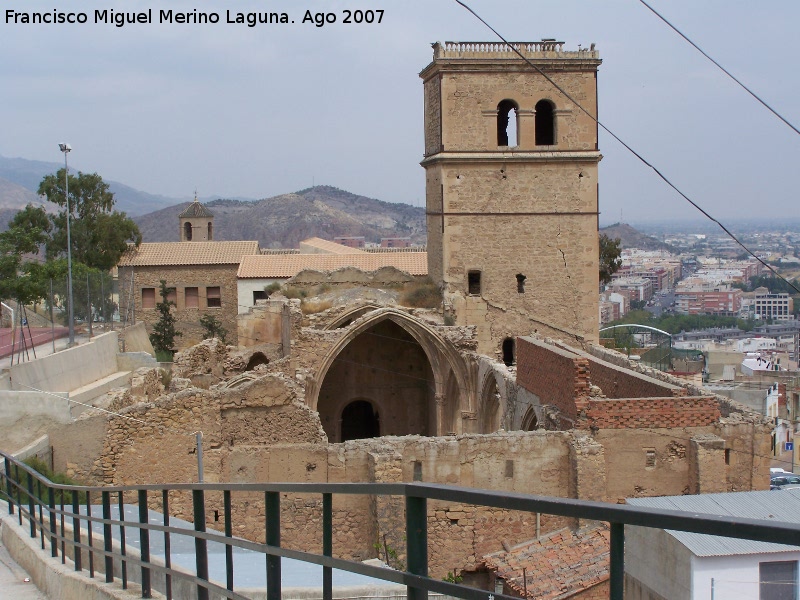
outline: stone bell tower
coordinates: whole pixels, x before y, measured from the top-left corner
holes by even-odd
[[[458,325],[477,325],[480,351],[513,362],[515,336],[536,332],[574,343],[598,338],[598,164],[600,160],[596,123],[536,70],[501,43],[435,43],[433,60],[419,75],[424,80],[425,154],[428,250],[429,276],[443,284],[446,309]],[[601,62],[595,48],[563,51],[563,42],[545,40],[513,44],[518,50],[593,116],[597,115],[597,69]]]
[[[214,217],[213,213],[200,203],[195,193],[194,201],[179,215],[180,229],[180,242],[196,241],[213,241],[213,221]]]

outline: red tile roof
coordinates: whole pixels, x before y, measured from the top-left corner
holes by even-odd
[[[331,241],[316,237],[312,237],[302,241],[299,244],[301,252],[312,253],[315,249],[327,254],[362,254],[366,253],[365,251]]]
[[[553,600],[566,598],[609,579],[610,533],[607,525],[600,524],[595,527],[577,532],[565,529],[551,533],[538,540],[531,540],[505,551],[494,553],[483,557],[483,563],[499,577],[503,578],[511,589],[523,598],[527,588],[527,598],[538,600]],[[523,567],[527,579],[523,585]]]
[[[142,243],[139,248],[123,255],[119,263],[120,267],[135,266],[171,266],[225,264],[238,264],[244,255],[256,255],[259,251],[258,241],[209,241],[207,242],[172,242]]]
[[[394,253],[326,254],[296,254],[243,256],[238,273],[238,278],[290,278],[304,270],[331,271],[346,267],[354,267],[366,272],[375,271],[383,267],[391,266],[415,276],[427,275],[427,252],[411,252],[405,253],[398,252]]]

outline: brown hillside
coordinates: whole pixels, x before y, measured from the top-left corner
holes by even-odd
[[[379,242],[381,237],[411,237],[414,242],[425,243],[425,216],[424,209],[404,204],[387,203],[327,186],[317,186],[299,192],[277,196],[254,202],[231,200],[216,200],[205,205],[215,214],[214,224],[215,240],[258,240],[263,248],[296,248],[301,240],[315,236],[328,239],[338,236],[364,236],[367,241]],[[135,218],[146,242],[179,241],[178,215],[187,205],[180,204]]]

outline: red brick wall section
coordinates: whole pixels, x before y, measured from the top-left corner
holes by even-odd
[[[587,589],[570,596],[562,598],[569,598],[569,600],[608,600],[610,595],[609,579],[605,580]]]
[[[712,397],[671,397],[666,398],[602,399],[592,398],[588,400],[587,418],[581,427],[596,427],[602,429],[670,428],[710,426],[720,418],[720,410],[717,401]]]
[[[542,405],[553,405],[559,410],[562,416],[574,420],[585,405],[590,385],[589,380],[589,363],[588,359],[568,351],[548,345],[531,338],[519,337],[517,341],[517,383],[538,397]]]
[[[607,398],[651,398],[686,395],[686,390],[678,386],[671,385],[616,366],[606,362],[586,355],[589,359],[589,366],[591,383],[599,387]]]

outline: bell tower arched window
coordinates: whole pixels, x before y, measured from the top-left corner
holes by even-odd
[[[192,239],[192,225],[189,221],[184,224],[184,241],[191,241]]]
[[[498,104],[497,111],[497,146],[515,147],[519,145],[518,132],[518,104],[512,100],[507,99],[502,101]]]
[[[535,106],[535,143],[537,146],[544,145],[555,145],[555,123],[554,106],[551,101],[542,99]]]
[[[207,226],[207,239],[208,241],[212,241],[212,224],[210,221]]]

